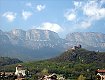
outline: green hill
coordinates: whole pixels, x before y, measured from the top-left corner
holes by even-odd
[[[105,62],[105,52],[100,52],[90,51],[80,48],[82,49],[71,50],[71,49],[65,52],[59,56],[55,58],[50,59],[53,61],[55,61],[62,62],[60,61],[66,62],[70,61],[68,62],[80,63],[89,64],[93,63],[102,64]]]
[[[0,57],[0,66],[11,65],[12,64],[21,63],[23,61],[18,60],[20,59],[6,57]]]

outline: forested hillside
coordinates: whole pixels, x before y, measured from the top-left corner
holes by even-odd
[[[81,48],[81,49],[72,50],[70,49],[67,51],[63,53],[59,56],[54,58],[41,61],[37,61],[33,62],[35,61],[32,62],[22,63],[23,66],[27,67],[28,70],[32,73],[34,77],[37,76],[39,76],[43,74],[43,72],[42,74],[43,70],[46,70],[47,72],[47,74],[55,73],[57,74],[61,74],[67,79],[77,79],[80,74],[81,76],[81,74],[87,79],[95,78],[95,72],[97,69],[101,69],[105,68],[105,52],[101,52],[89,51]],[[11,71],[15,70],[16,65],[11,65],[13,66],[5,66],[5,69]]]
[[[89,64],[93,63],[102,64],[105,62],[105,52],[100,52],[90,51],[80,48],[82,49],[73,50],[71,49],[65,52],[59,56],[55,58],[53,58],[50,60],[61,62],[61,61],[65,62],[69,61],[70,62],[78,63],[76,62],[80,63],[84,63]]]
[[[0,66],[11,65],[12,64],[21,63],[23,61],[18,60],[20,59],[6,57],[0,57]]]

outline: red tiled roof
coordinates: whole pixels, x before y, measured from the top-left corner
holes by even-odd
[[[97,72],[104,72],[105,74],[105,70],[97,70]]]

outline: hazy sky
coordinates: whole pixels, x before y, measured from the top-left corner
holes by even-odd
[[[54,31],[60,34],[60,36],[64,35],[70,32],[100,32],[105,33],[105,0],[0,0],[0,29],[4,31],[9,31],[13,29],[21,29],[25,30],[34,29],[47,29],[53,31]]]

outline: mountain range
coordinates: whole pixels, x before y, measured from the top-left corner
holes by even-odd
[[[101,51],[105,51],[105,34],[101,33],[91,32],[76,32],[67,34],[65,39],[60,38],[58,34],[52,31],[47,30],[31,29],[26,31],[19,29],[14,29],[14,30],[6,32],[0,30],[0,56],[6,56],[15,58],[19,58],[21,60],[26,61],[31,60],[35,60],[46,59],[54,57],[59,55],[66,50],[76,45],[77,45],[81,44],[83,48],[85,48],[89,50]]]

